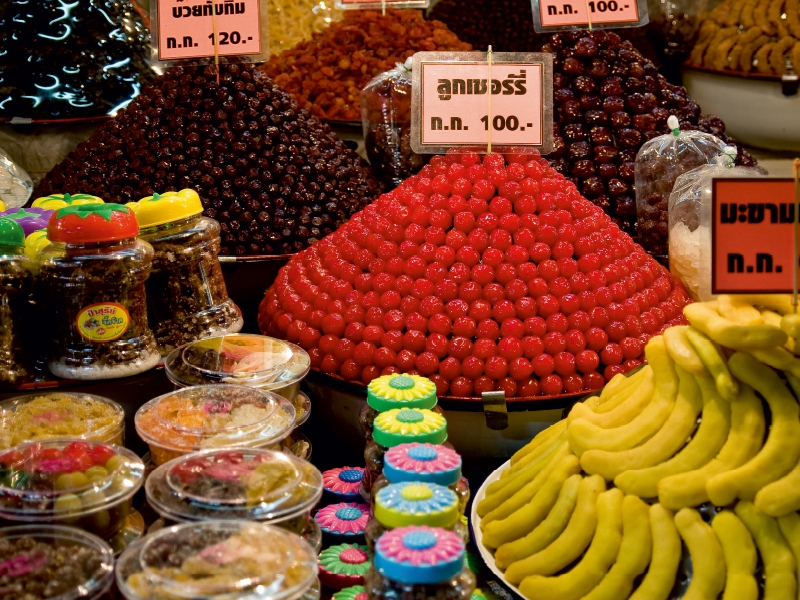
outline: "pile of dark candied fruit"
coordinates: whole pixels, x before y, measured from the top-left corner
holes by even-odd
[[[108,202],[129,202],[157,193],[190,188],[197,191],[203,203],[205,215],[221,222],[222,255],[286,254],[296,252],[329,234],[380,194],[380,186],[365,163],[331,132],[330,128],[302,109],[265,74],[249,64],[221,65],[219,86],[214,66],[175,67],[149,86],[116,118],[99,129],[45,177],[32,197],[78,190],[101,197]]]
[[[38,119],[60,119],[102,116],[110,113],[136,96],[141,88],[154,77],[146,57],[150,54],[148,29],[129,0],[99,0],[70,3],[53,0],[38,0],[34,2],[6,0],[0,2],[0,71],[3,75],[0,85],[0,117],[18,117]]]

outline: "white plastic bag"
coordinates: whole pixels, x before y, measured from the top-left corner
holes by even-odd
[[[29,175],[11,159],[9,155],[0,148],[0,200],[6,209],[24,206],[32,194],[33,188],[33,183]]]

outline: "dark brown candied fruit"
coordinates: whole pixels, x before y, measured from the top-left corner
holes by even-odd
[[[297,252],[332,232],[379,195],[380,187],[369,167],[324,124],[301,108],[261,71],[249,64],[222,65],[218,87],[214,66],[177,67],[170,69],[114,119],[101,127],[44,178],[36,192],[45,195],[77,190],[102,197],[109,202],[125,203],[163,192],[192,188],[200,195],[206,216],[216,219],[221,224],[221,255],[287,254]]]

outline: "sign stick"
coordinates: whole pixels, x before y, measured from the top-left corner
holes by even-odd
[[[219,42],[218,37],[216,13],[212,4],[212,15],[213,37],[214,60],[216,68],[216,82],[219,87],[220,81],[219,53],[219,48],[218,44]]]
[[[487,142],[487,154],[492,154],[492,130],[493,126],[492,109],[492,46],[489,44],[487,54],[488,76],[488,116],[487,127],[488,131]]]
[[[793,169],[795,193],[794,200],[794,237],[793,296],[793,302],[794,312],[798,313],[798,271],[800,267],[800,176],[800,158],[794,159]]]
[[[591,13],[589,5],[589,0],[586,0],[587,19],[588,27],[588,31],[592,32],[592,26]]]
[[[384,17],[386,14],[386,0],[381,0],[382,14]]]

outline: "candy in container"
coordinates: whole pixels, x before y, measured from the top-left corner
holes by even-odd
[[[363,541],[364,532],[370,515],[370,506],[356,502],[340,502],[331,504],[319,509],[315,514],[314,519],[320,527],[324,536],[337,542],[346,541]]]
[[[30,338],[30,331],[26,336],[26,326],[30,310],[29,300],[32,291],[34,263],[26,257],[24,250],[25,242],[23,228],[15,221],[5,218],[0,218],[0,384],[15,385],[31,374],[30,348],[27,342]]]
[[[398,374],[382,375],[371,381],[367,387],[367,403],[361,410],[359,414],[360,425],[364,435],[367,440],[371,439],[375,417],[381,412],[397,408],[418,408],[429,409],[444,416],[443,410],[438,405],[435,384],[429,379],[418,375]]]
[[[364,476],[365,469],[362,467],[346,467],[330,469],[323,472],[324,489],[325,493],[341,501],[355,501],[361,498],[360,489],[361,482]]]
[[[319,569],[321,583],[329,588],[340,590],[347,587],[362,584],[364,580],[364,576],[369,569],[371,563],[366,546],[352,543],[346,543],[330,547],[321,552],[319,556]]]
[[[161,465],[169,460],[197,450],[230,446],[260,448],[280,448],[280,443],[291,433],[295,423],[295,411],[293,405],[283,397],[271,392],[250,387],[227,385],[205,385],[180,389],[151,400],[139,408],[135,416],[135,427],[140,437],[149,445],[152,457],[156,465]]]
[[[4,217],[16,221],[22,228],[26,236],[37,230],[46,228],[50,217],[55,211],[48,209],[32,207],[30,208],[13,208],[0,212],[0,218]]]

